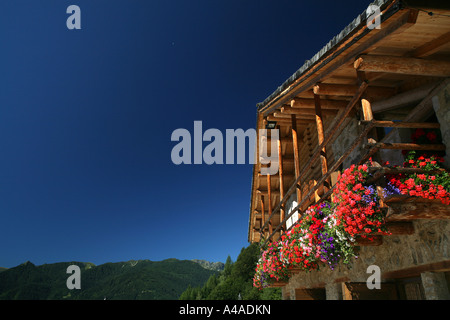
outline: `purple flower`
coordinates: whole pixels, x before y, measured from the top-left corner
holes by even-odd
[[[334,244],[334,238],[326,232],[322,232],[324,233],[320,233],[318,237],[321,244],[320,255],[321,260],[328,264],[332,271],[337,264],[339,260],[339,255],[336,254],[336,250]]]
[[[376,188],[372,185],[365,187],[365,191],[363,196],[362,197],[362,201],[366,203],[366,204],[370,204],[375,199],[376,195],[377,197]],[[367,190],[369,190],[369,194],[366,194]]]
[[[390,182],[388,182],[386,187],[383,190],[385,198],[386,197],[393,195],[401,194],[400,189],[399,189],[396,187]]]

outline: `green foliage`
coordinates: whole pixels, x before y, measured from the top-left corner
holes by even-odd
[[[233,263],[231,258],[228,254],[228,256],[225,263],[223,274],[226,277],[230,276],[232,269],[232,267]]]
[[[155,262],[147,260],[143,260],[104,264],[97,266],[90,263],[71,262],[48,264],[37,266],[29,262],[20,265],[0,272],[0,300],[57,300],[61,299],[88,300],[104,299],[139,300],[148,299],[146,300],[176,299],[190,286],[196,287],[206,283],[209,278],[218,272],[205,269],[195,262],[186,260],[169,259]],[[71,275],[66,273],[67,267],[73,264],[78,265],[81,270],[81,289],[69,290],[66,285],[67,278]]]
[[[190,287],[180,295],[180,300],[236,300],[240,299],[245,300],[281,300],[281,289],[277,288],[272,288],[258,289],[253,286],[253,278],[260,251],[259,245],[255,243],[247,247],[242,249],[235,263],[233,263],[229,255],[227,258],[224,269],[220,274],[211,276],[203,286],[195,287]]]
[[[429,155],[425,153],[418,154],[416,151],[409,151],[405,158],[405,167],[416,168],[420,168],[424,170],[430,171],[438,169],[443,169],[443,164],[444,160],[442,157],[435,155]],[[428,181],[429,184],[430,180],[435,186],[441,185],[447,192],[450,192],[450,175],[448,171],[444,171],[438,174],[417,174],[417,173],[409,175],[409,177],[413,178],[417,185],[424,184]],[[431,175],[433,177],[431,181],[430,179]],[[422,178],[419,176],[423,176]]]

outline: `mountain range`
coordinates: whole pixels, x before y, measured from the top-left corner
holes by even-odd
[[[135,260],[97,265],[84,262],[64,262],[41,265],[37,266],[29,261],[12,268],[0,268],[0,300],[102,300],[107,299],[136,300],[171,300],[178,299],[182,292],[189,286],[193,287],[203,285],[211,275],[223,270],[224,263],[214,263],[203,260],[189,260],[167,259],[161,261]],[[66,281],[72,275],[66,271],[71,264],[80,267],[80,289],[68,289]]]

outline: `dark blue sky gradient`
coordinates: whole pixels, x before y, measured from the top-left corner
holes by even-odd
[[[252,165],[174,165],[171,161],[171,133],[178,128],[185,128],[193,133],[193,121],[202,120],[204,129],[247,129],[255,127],[256,103],[261,102],[369,5],[369,1],[321,1],[215,0],[168,1],[120,0],[71,0],[17,0],[0,2],[1,73],[0,78],[0,266],[12,267],[28,260],[38,264],[66,261],[83,261],[97,264],[135,259],[160,260],[170,258],[224,261],[229,254],[235,261],[242,247],[247,246],[247,236]],[[81,30],[68,30],[66,8],[74,3],[81,8]]]

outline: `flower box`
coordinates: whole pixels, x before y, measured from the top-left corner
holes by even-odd
[[[287,270],[289,270],[291,274],[296,274],[301,272],[302,270],[302,268],[297,267],[293,267],[291,266],[287,268],[289,269]]]
[[[386,217],[386,221],[398,221],[422,219],[450,219],[450,206],[443,204],[441,200],[437,199],[428,199],[419,197],[404,195],[394,195],[384,199],[384,203],[388,206],[388,209]]]
[[[378,235],[373,235],[375,236],[361,237],[357,236],[356,238],[355,245],[360,246],[379,246],[383,244],[382,236]]]
[[[286,286],[289,283],[287,282],[283,282],[279,281],[281,282],[275,282],[268,285],[269,288],[277,288]]]

